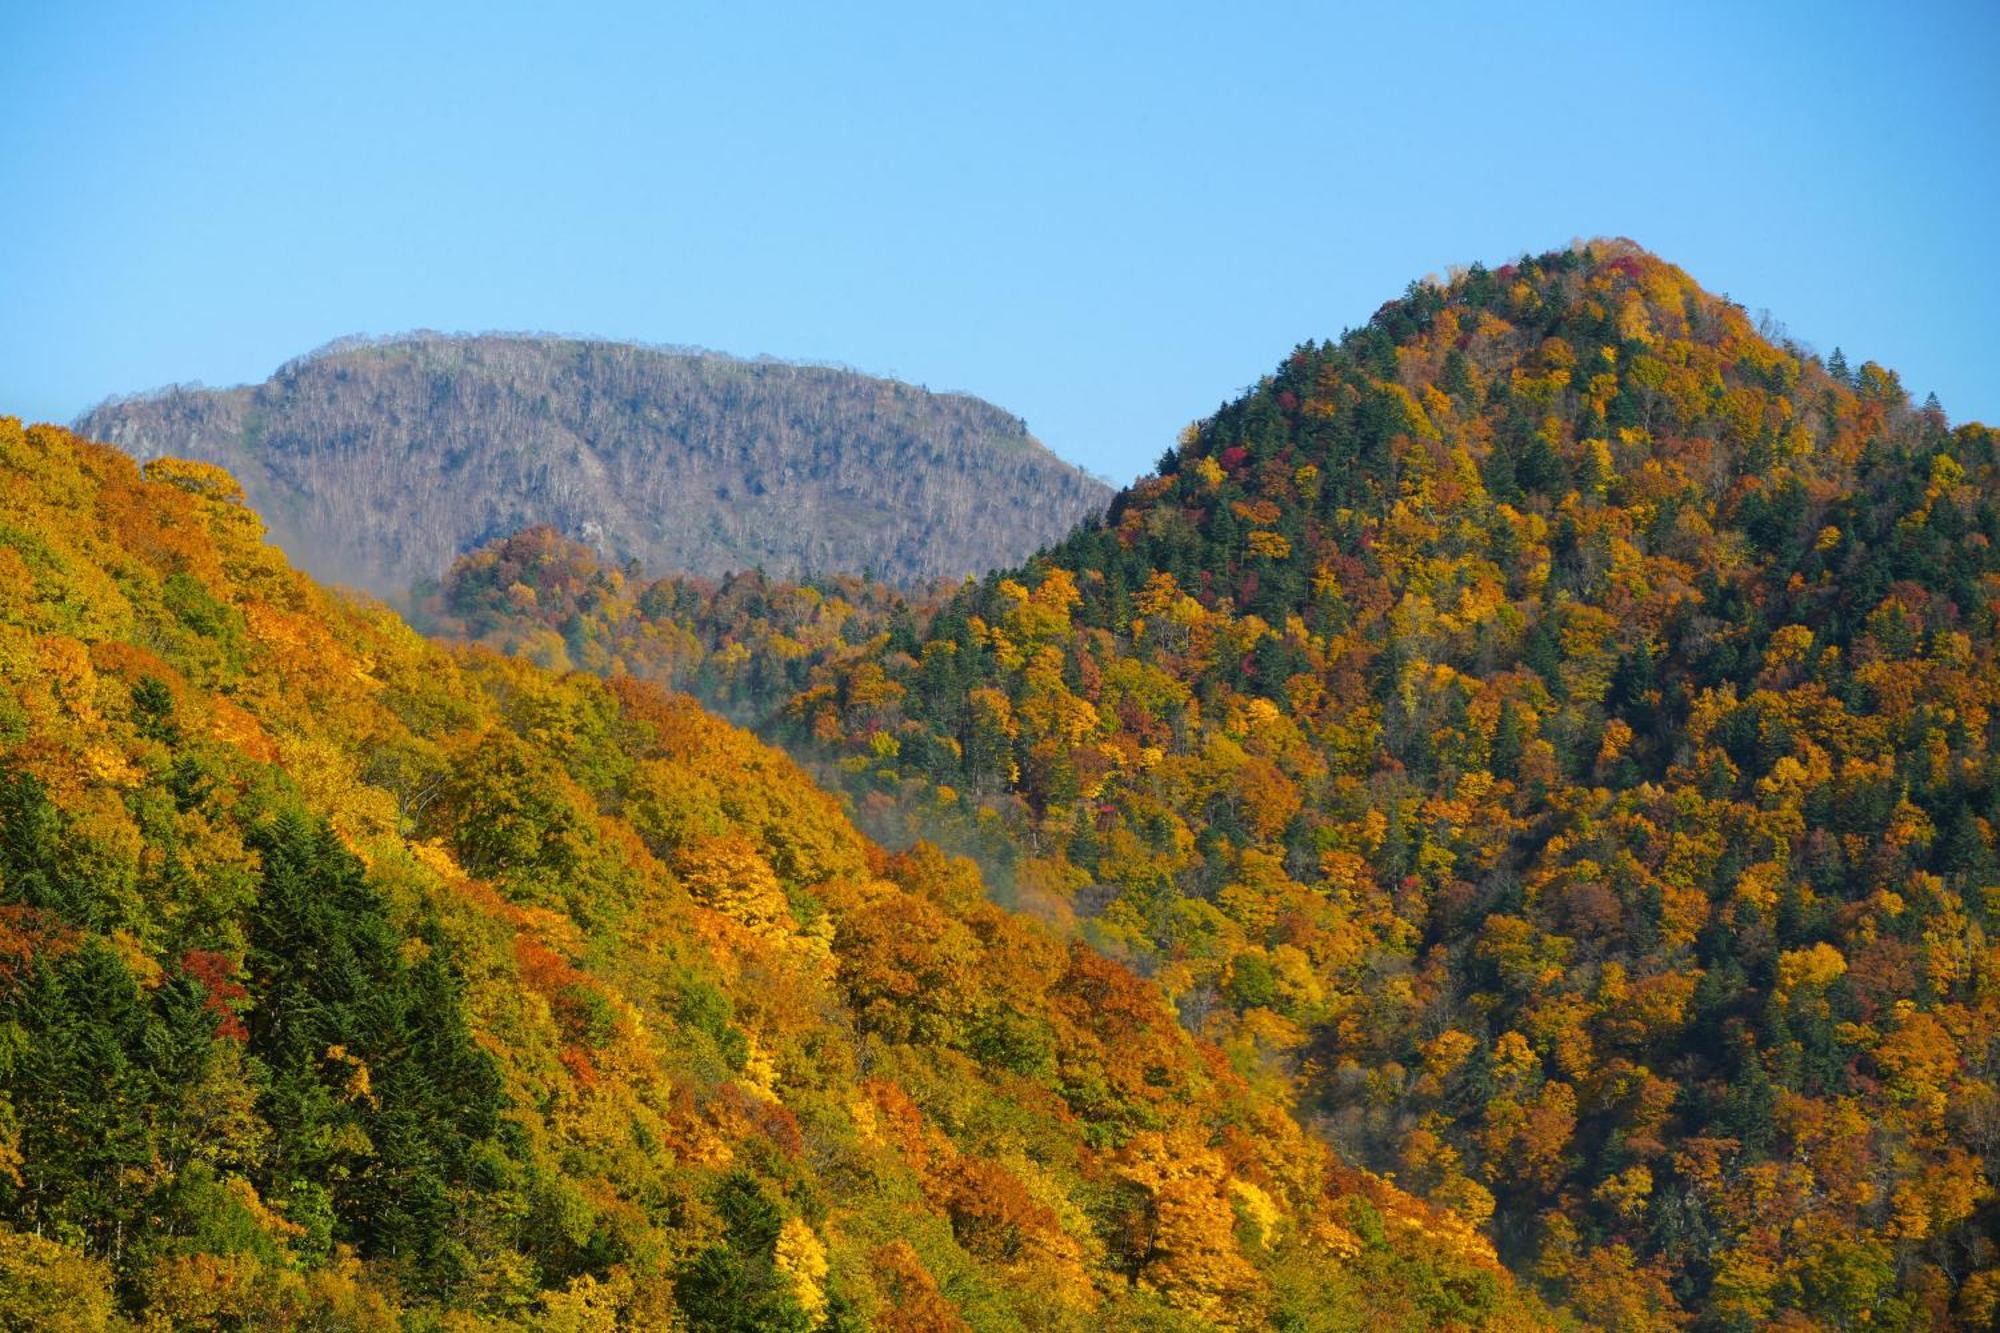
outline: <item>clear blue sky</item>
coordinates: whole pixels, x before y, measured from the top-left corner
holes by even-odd
[[[1182,426],[1253,381],[1300,340],[1337,335],[1424,273],[1602,234],[1628,234],[1815,346],[1893,365],[1916,395],[1935,389],[1954,420],[2000,418],[2000,5],[1717,4],[1494,6],[947,4],[128,4],[1,2],[0,411],[63,421],[105,395],[178,381],[245,382],[341,333],[540,328],[832,361],[985,396],[1016,412],[1057,451],[1121,482],[1148,467]]]

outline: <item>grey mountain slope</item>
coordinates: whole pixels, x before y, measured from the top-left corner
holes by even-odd
[[[975,574],[1017,562],[1107,503],[1110,488],[1044,449],[1017,418],[983,401],[837,369],[543,336],[416,337],[338,344],[288,364],[263,384],[222,390],[176,388],[107,403],[80,417],[76,429],[146,459],[169,454],[218,463],[234,471],[277,542],[317,576],[395,596],[482,542],[545,522],[652,573],[715,574],[756,565],[784,576],[865,570],[902,582]]]

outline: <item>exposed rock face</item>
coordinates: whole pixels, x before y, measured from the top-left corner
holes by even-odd
[[[316,575],[395,596],[484,542],[539,522],[551,525],[618,561],[636,561],[648,571],[712,574],[757,566],[785,576],[868,570],[896,582],[959,576],[1017,562],[1104,505],[1110,489],[1041,446],[1018,418],[972,396],[943,394],[843,370],[610,343],[535,337],[418,335],[384,342],[343,342],[288,364],[263,384],[222,390],[172,389],[105,404],[80,418],[77,429],[145,459],[165,455],[199,458],[233,469],[280,544]]]

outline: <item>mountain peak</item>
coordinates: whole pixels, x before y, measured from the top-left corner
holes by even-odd
[[[1337,341],[1302,344],[1246,394],[1188,430],[1157,471],[1114,499],[1107,519],[1134,559],[1202,572],[1206,593],[1276,617],[1303,602],[1313,571],[1290,554],[1333,542],[1350,551],[1387,535],[1384,526],[1414,517],[1494,528],[1494,512],[1542,521],[1604,508],[1652,513],[1667,494],[1747,520],[1775,494],[1848,485],[1870,444],[1941,437],[1946,421],[1934,404],[1915,411],[1892,370],[1819,357],[1634,242],[1620,239],[1583,243],[1488,269],[1478,264],[1415,284]],[[1789,546],[1814,541],[1813,531],[1786,531]]]

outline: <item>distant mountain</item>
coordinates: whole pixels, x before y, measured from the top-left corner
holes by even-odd
[[[175,388],[100,405],[76,423],[82,433],[114,443],[140,459],[187,456],[234,470],[279,543],[316,575],[393,595],[444,571],[459,554],[531,524],[548,524],[617,562],[635,561],[649,571],[712,574],[760,566],[785,576],[868,570],[897,582],[961,576],[1016,562],[1104,507],[1110,488],[1045,449],[1018,418],[983,401],[838,369],[555,337],[418,335],[382,341],[347,340],[285,365],[265,384],[218,390]]]

